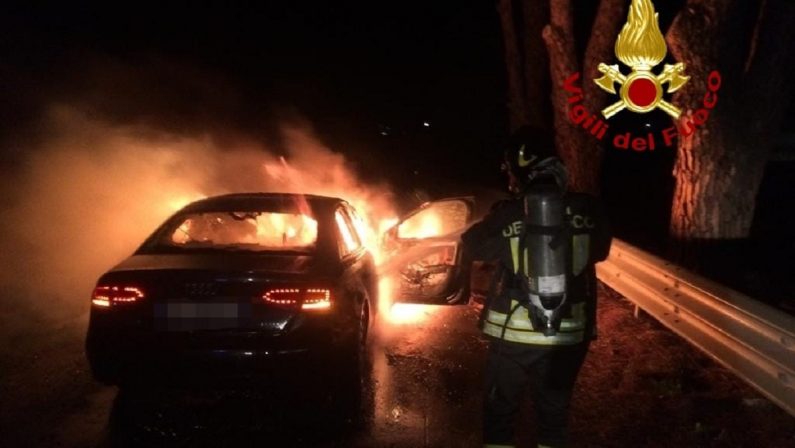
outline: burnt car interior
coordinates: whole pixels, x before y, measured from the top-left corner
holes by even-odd
[[[471,221],[474,207],[474,199],[470,197],[444,199],[426,203],[408,214],[383,235],[383,244],[386,252],[390,257],[384,270],[397,278],[398,287],[394,298],[396,302],[434,304],[454,304],[467,301],[463,294],[464,273],[461,264],[460,235]]]
[[[232,212],[197,213],[184,217],[168,238],[161,240],[160,244],[186,249],[211,247],[229,249],[274,251],[287,250],[311,250],[317,239],[317,221],[310,217],[302,214],[273,211],[234,211]]]

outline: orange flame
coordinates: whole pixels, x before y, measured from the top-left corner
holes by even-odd
[[[262,241],[272,237],[281,235],[284,240],[288,240],[297,245],[307,245],[315,242],[317,235],[317,222],[309,216],[278,213],[267,213],[268,219],[257,219],[256,224],[257,228],[256,233],[258,240]]]
[[[393,298],[394,290],[393,280],[388,277],[380,278],[379,285],[379,308],[388,323],[393,325],[414,324],[419,323],[430,317],[437,308],[433,306],[429,305],[402,303],[395,303]]]
[[[327,196],[338,197],[347,201],[359,212],[358,216],[353,217],[353,223],[365,246],[373,255],[376,264],[383,264],[390,255],[383,250],[381,236],[399,222],[391,203],[385,199],[381,189],[367,188],[334,170],[325,178],[319,180],[317,175],[305,172],[288,163],[286,159],[280,158],[277,163],[267,163],[263,166],[265,175],[270,179],[284,185],[285,190],[301,193],[309,193]],[[436,307],[423,305],[394,303],[395,282],[386,275],[379,280],[379,309],[385,324],[398,325],[417,323],[426,319]],[[418,238],[440,235],[443,229],[441,218],[437,215],[414,223],[407,221],[408,227],[400,229],[401,238],[413,237]],[[342,234],[345,244],[353,244],[353,235]]]
[[[311,175],[292,165],[280,157],[276,163],[265,163],[262,167],[269,184],[276,183],[284,186],[283,191],[338,197],[352,204],[360,214],[352,219],[356,232],[373,256],[377,264],[382,263],[388,256],[381,248],[381,235],[399,222],[390,203],[381,199],[379,191],[352,184],[350,179],[343,176],[326,179],[321,182],[314,182]],[[383,314],[384,322],[391,325],[402,325],[418,323],[427,319],[437,307],[415,304],[394,303],[394,281],[384,276],[379,282],[379,308]],[[312,222],[299,222],[279,214],[268,214],[267,219],[257,220],[257,237],[267,234],[285,235],[289,239],[300,241],[305,237],[314,238],[317,222],[303,215],[303,219]],[[441,217],[435,213],[427,213],[420,219],[406,221],[400,229],[400,238],[423,238],[440,235],[444,229]],[[168,210],[176,210],[190,202],[205,197],[199,194],[183,194],[168,201]],[[355,246],[354,235],[348,233],[342,235],[345,245]],[[348,229],[345,225],[340,229]]]
[[[399,233],[401,238],[414,239],[419,239],[437,236],[441,235],[442,231],[442,218],[436,213],[424,213],[419,220],[410,219],[400,226]]]

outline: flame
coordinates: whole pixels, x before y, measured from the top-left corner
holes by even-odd
[[[387,322],[392,325],[415,324],[426,320],[434,313],[437,307],[429,305],[402,303],[394,303],[393,297],[394,291],[393,279],[387,277],[382,277],[379,281],[379,308],[385,317]]]
[[[399,221],[400,220],[396,217],[392,217],[392,218],[381,219],[379,223],[378,229],[379,233],[383,233],[390,229],[392,227],[396,225]]]
[[[256,234],[259,241],[271,239],[276,235],[280,235],[283,240],[289,239],[291,243],[299,246],[308,245],[314,243],[317,237],[317,222],[312,218],[303,214],[299,215],[276,213],[267,213],[268,219],[256,219]]]
[[[390,323],[397,324],[415,324],[424,321],[431,316],[436,309],[434,306],[427,305],[404,303],[397,303],[392,305],[388,316]]]
[[[171,236],[171,242],[178,244],[187,244],[193,241],[212,241],[222,244],[251,244],[275,247],[303,247],[312,245],[316,242],[318,223],[312,218],[302,214],[278,213],[272,212],[256,216],[241,222],[232,221],[220,228],[207,224],[208,219],[220,223],[224,221],[225,213],[215,213],[198,217],[193,215],[184,221]]]
[[[319,176],[315,173],[309,173],[296,167],[281,156],[277,161],[264,163],[262,167],[269,185],[275,183],[279,185],[281,190],[294,193],[311,194],[340,198],[351,204],[358,213],[353,219],[353,224],[362,243],[373,255],[376,263],[380,264],[384,258],[380,248],[380,237],[384,223],[390,221],[397,222],[391,203],[383,197],[382,188],[366,188],[357,182],[346,172],[338,167],[331,167],[323,172],[325,176]],[[343,235],[346,245],[355,246],[352,235]],[[306,144],[312,142],[300,142]]]
[[[181,209],[185,206],[195,201],[206,198],[206,196],[202,194],[195,193],[193,194],[188,194],[178,195],[166,200],[167,203],[166,208],[171,212],[175,212]]]
[[[442,234],[443,224],[441,217],[436,213],[426,212],[419,217],[422,219],[409,219],[400,226],[399,233],[401,238],[414,238],[418,239],[439,236]]]
[[[388,184],[366,183],[359,179],[343,155],[334,152],[313,137],[311,129],[299,123],[280,126],[287,159],[280,159],[266,145],[233,142],[220,148],[209,135],[176,135],[144,125],[123,126],[108,122],[69,105],[48,107],[41,121],[47,137],[36,150],[26,151],[24,169],[14,175],[2,191],[10,200],[0,212],[0,222],[6,236],[0,258],[10,268],[0,271],[0,287],[9,298],[27,306],[27,297],[47,297],[53,299],[45,309],[49,317],[73,316],[85,311],[86,299],[100,274],[127,256],[155,229],[184,205],[204,197],[230,193],[263,191],[325,195],[346,199],[358,212],[356,231],[379,263],[383,262],[379,239],[383,231],[397,222]],[[303,238],[302,227],[310,234],[316,233],[307,218],[272,223],[291,241]],[[175,243],[184,242],[198,229],[189,222],[174,233]],[[313,215],[299,205],[296,215]],[[108,179],[135,179],[135,182],[109,182]],[[257,231],[250,229],[251,242],[258,240]],[[380,309],[386,316],[391,308],[390,304]],[[49,248],[56,246],[64,249],[54,254]],[[53,231],[53,222],[58,222],[57,231]]]
[[[353,251],[357,248],[357,244],[353,236],[346,223],[344,218],[340,212],[335,213],[335,219],[338,227],[342,236],[343,241],[346,247],[349,251]]]
[[[315,173],[309,173],[298,168],[282,157],[276,161],[263,164],[264,175],[272,182],[277,182],[282,190],[308,194],[315,194],[340,198],[351,204],[358,213],[353,219],[353,224],[364,245],[371,253],[377,265],[382,265],[389,257],[382,247],[381,235],[399,222],[391,203],[383,197],[383,189],[365,187],[355,182],[338,170],[330,169],[323,172],[327,175],[322,178]],[[436,307],[428,305],[394,303],[394,279],[383,275],[379,280],[379,309],[383,317],[383,322],[389,325],[401,325],[421,322],[428,318]],[[406,221],[408,232],[417,238],[440,235],[443,228],[441,216],[429,216],[413,225],[412,220]],[[353,244],[352,235],[342,234],[345,244]],[[404,229],[401,228],[401,237],[405,238]]]
[[[620,61],[633,68],[648,69],[658,64],[665,58],[667,47],[663,36],[659,28],[658,17],[651,0],[633,0],[628,15],[627,21],[618,36],[615,46],[615,54]]]
[[[268,185],[282,185],[282,191],[338,197],[350,203],[359,214],[352,218],[355,230],[365,246],[373,255],[375,262],[380,265],[390,256],[381,248],[381,235],[399,222],[390,203],[379,196],[379,190],[366,188],[352,183],[348,177],[336,173],[321,182],[308,173],[292,165],[285,158],[281,157],[274,161],[261,164]],[[418,304],[394,303],[395,280],[384,275],[379,281],[379,308],[383,314],[385,322],[392,325],[401,325],[419,323],[429,318],[437,307]],[[304,241],[313,242],[317,232],[317,222],[303,212],[298,220],[296,216],[274,213],[268,214],[266,219],[257,219],[257,237],[262,238],[268,235],[281,235],[299,243]],[[423,238],[440,235],[444,231],[442,218],[436,213],[423,213],[422,218],[405,221],[400,230],[400,238]],[[185,193],[174,197],[166,202],[169,210],[176,211],[191,202],[207,196],[198,193],[190,194]],[[349,233],[343,233],[344,243],[350,247],[355,246],[354,236]],[[185,223],[176,234],[183,234],[188,231],[190,223]],[[342,216],[335,216],[338,221]]]

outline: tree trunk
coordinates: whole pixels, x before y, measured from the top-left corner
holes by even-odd
[[[521,4],[522,28],[522,48],[524,76],[525,100],[527,107],[529,125],[540,128],[547,128],[551,123],[548,87],[549,68],[547,52],[542,36],[543,30],[549,20],[549,10],[547,2],[535,0],[523,0]]]
[[[549,53],[550,67],[550,75],[553,83],[552,96],[557,149],[569,171],[571,190],[598,194],[600,173],[603,149],[597,140],[571,123],[568,118],[570,93],[561,88],[563,81],[575,72],[581,72],[580,81],[582,85],[585,107],[593,113],[597,113],[606,105],[607,99],[605,94],[599,91],[593,80],[598,74],[596,68],[600,62],[612,61],[615,57],[613,53],[614,43],[621,25],[626,17],[626,2],[622,0],[601,0],[586,50],[581,70],[574,44],[573,17],[572,4],[570,0],[550,0],[550,22],[544,30],[543,35]]]
[[[614,49],[616,39],[621,28],[627,17],[627,6],[629,2],[622,0],[602,0],[599,5],[585,52],[582,66],[584,105],[586,109],[597,115],[613,99],[597,86],[593,80],[601,75],[597,69],[599,63],[611,63],[616,60]],[[579,159],[577,163],[580,167],[582,190],[596,194],[600,191],[600,179],[601,169],[604,152],[604,144],[588,135],[585,144],[579,154]]]
[[[551,0],[550,5],[550,23],[543,29],[543,37],[549,53],[550,75],[552,82],[551,99],[552,103],[556,145],[558,153],[566,166],[569,173],[569,188],[574,191],[588,191],[583,170],[581,151],[587,142],[585,133],[573,126],[568,117],[569,106],[568,99],[570,94],[562,88],[563,81],[579,70],[574,42],[573,19],[572,5],[570,0]]]
[[[695,110],[702,107],[710,71],[718,69],[722,80],[716,106],[710,112],[705,125],[688,134],[689,129],[680,129],[676,160],[673,173],[676,179],[671,215],[670,233],[676,240],[694,243],[700,240],[736,239],[749,237],[754,211],[755,201],[774,134],[779,130],[786,104],[778,98],[789,98],[791,83],[786,83],[793,52],[787,43],[792,43],[793,34],[791,20],[795,8],[785,0],[765,0],[760,7],[752,2],[736,0],[689,0],[674,22],[667,36],[670,50],[677,60],[687,62],[686,72],[692,78],[673,98],[674,102],[691,109],[683,115],[693,121]]]
[[[502,27],[506,68],[508,83],[508,107],[510,127],[512,131],[528,123],[528,115],[522,73],[522,60],[519,50],[513,9],[512,0],[498,0],[497,7]]]

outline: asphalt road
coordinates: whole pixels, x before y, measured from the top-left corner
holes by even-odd
[[[306,373],[298,380],[256,389],[159,389],[124,391],[94,383],[87,369],[82,349],[86,321],[84,316],[47,330],[17,335],[4,344],[2,397],[2,437],[4,446],[270,446],[385,446],[408,447],[431,446],[478,446],[480,434],[480,367],[485,346],[475,329],[476,311],[469,307],[411,307],[391,322],[382,321],[375,329],[370,347],[371,361],[361,408],[354,413],[340,411],[347,405],[314,384],[305,384]]]
[[[323,391],[323,372],[303,372],[302,378],[253,390],[148,390],[125,393],[93,382],[88,372],[82,349],[86,321],[85,316],[54,324],[34,326],[35,330],[4,332],[0,366],[0,446],[63,446],[67,447],[146,446],[479,447],[481,442],[481,368],[486,346],[475,329],[477,311],[469,306],[416,308],[389,322],[382,322],[371,348],[371,365],[361,406],[353,413],[342,412],[348,403]],[[647,317],[633,318],[631,306],[607,290],[601,290],[600,317],[601,336],[592,346],[577,387],[572,416],[572,439],[576,446],[602,447],[643,446],[795,446],[795,421],[724,370]],[[519,446],[533,446],[532,410],[523,410]]]

